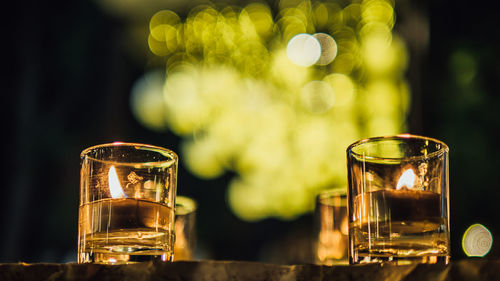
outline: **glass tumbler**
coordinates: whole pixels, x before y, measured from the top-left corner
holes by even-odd
[[[111,143],[91,147],[84,150],[81,154],[81,170],[77,262],[82,263],[122,264],[153,260],[173,261],[175,201],[176,194],[178,157],[173,151],[152,145],[129,143]]]
[[[176,200],[175,221],[175,225],[176,239],[174,249],[174,261],[183,260],[193,260],[196,247],[196,217],[197,205],[195,200],[186,196],[177,196]]]
[[[329,189],[321,192],[316,196],[315,213],[315,220],[316,230],[314,248],[315,263],[325,265],[343,265],[348,264],[348,227],[347,204],[347,193],[346,189]]]
[[[427,137],[404,134],[395,136],[378,137],[361,140],[349,146],[347,150],[348,177],[349,241],[349,260],[351,264],[391,262],[402,264],[414,262],[427,263],[448,262],[450,257],[449,222],[448,146],[441,141]]]

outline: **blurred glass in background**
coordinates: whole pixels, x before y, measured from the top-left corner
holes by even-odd
[[[189,197],[180,195],[176,197],[175,220],[175,233],[176,237],[174,247],[174,261],[183,260],[193,260],[195,257],[197,240],[196,227],[196,219],[197,205],[195,200]]]
[[[349,230],[347,208],[347,188],[324,190],[318,194],[316,198],[315,215],[315,235],[313,252],[315,257],[313,262],[317,264],[330,265],[348,265]]]

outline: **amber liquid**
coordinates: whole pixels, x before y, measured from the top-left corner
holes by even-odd
[[[152,260],[173,260],[173,246],[174,238],[172,221],[173,215],[171,208],[159,203],[146,200],[126,198],[118,199],[104,199],[81,205],[79,211],[79,240],[78,263],[87,262],[113,264],[131,263]]]
[[[429,263],[448,260],[448,241],[445,218],[441,217],[441,196],[436,193],[425,191],[395,190],[379,190],[358,195],[353,202],[355,220],[351,223],[350,231],[353,254],[350,261],[356,263],[360,262],[389,261],[403,258],[416,260]]]

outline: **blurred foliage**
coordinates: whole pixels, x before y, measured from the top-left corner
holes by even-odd
[[[235,214],[245,220],[253,221],[268,217],[291,219],[312,209],[315,195],[320,190],[334,186],[341,187],[346,185],[345,149],[352,142],[364,137],[400,133],[406,129],[405,122],[410,100],[409,88],[404,76],[407,65],[407,53],[405,43],[393,30],[396,19],[393,2],[384,0],[364,0],[341,4],[335,1],[280,1],[275,12],[267,4],[253,3],[243,6],[209,4],[199,5],[191,9],[185,18],[170,10],[160,10],[150,19],[149,48],[153,53],[166,59],[165,71],[147,73],[134,87],[131,105],[136,117],[144,126],[157,131],[167,128],[184,139],[180,158],[192,173],[202,178],[215,178],[229,170],[237,175],[229,185],[227,192],[228,203]]]

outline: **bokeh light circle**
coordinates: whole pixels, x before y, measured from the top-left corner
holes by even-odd
[[[316,38],[320,44],[320,48],[321,50],[319,59],[316,62],[317,65],[326,65],[332,62],[335,58],[337,54],[337,44],[333,37],[325,33],[317,33],[313,35]]]
[[[165,115],[166,109],[163,100],[163,89],[165,81],[164,73],[160,71],[151,71],[139,78],[134,84],[131,90],[130,105],[135,118],[144,126],[154,131],[161,131],[166,130],[167,126]]]
[[[334,105],[335,97],[334,91],[330,84],[326,82],[322,81],[311,81],[305,85],[302,89],[301,96],[301,100],[302,104],[309,112],[319,114],[323,113],[329,110]]]
[[[334,91],[335,95],[335,106],[346,106],[352,104],[355,90],[355,86],[352,80],[349,76],[343,74],[337,73],[333,73],[323,78],[323,82],[324,81],[330,84]]]
[[[321,47],[320,43],[317,38],[313,36],[308,34],[303,33],[295,36],[288,42],[287,49],[287,56],[294,64],[305,67],[313,65],[317,62],[321,55]]]
[[[464,251],[467,256],[472,257],[482,257],[486,255],[490,250],[492,246],[493,240],[492,236],[490,232],[487,228],[480,224],[474,224],[469,227],[465,232],[463,236],[462,242],[462,246]]]
[[[191,174],[204,179],[216,178],[229,170],[236,176],[228,187],[227,202],[233,213],[242,220],[255,221],[266,218],[291,219],[312,209],[314,205],[313,194],[324,186],[344,184],[345,146],[366,135],[380,135],[400,133],[404,129],[410,94],[404,73],[407,67],[406,44],[392,30],[395,17],[392,0],[367,0],[342,4],[320,1],[280,0],[276,10],[264,3],[221,5],[194,4],[180,16],[174,12],[165,10],[155,14],[150,21],[148,43],[153,54],[160,57],[150,61],[154,64],[166,61],[163,103],[153,94],[143,101],[151,111],[143,111],[142,123],[157,121],[159,127],[164,126],[182,139],[183,162]]]

